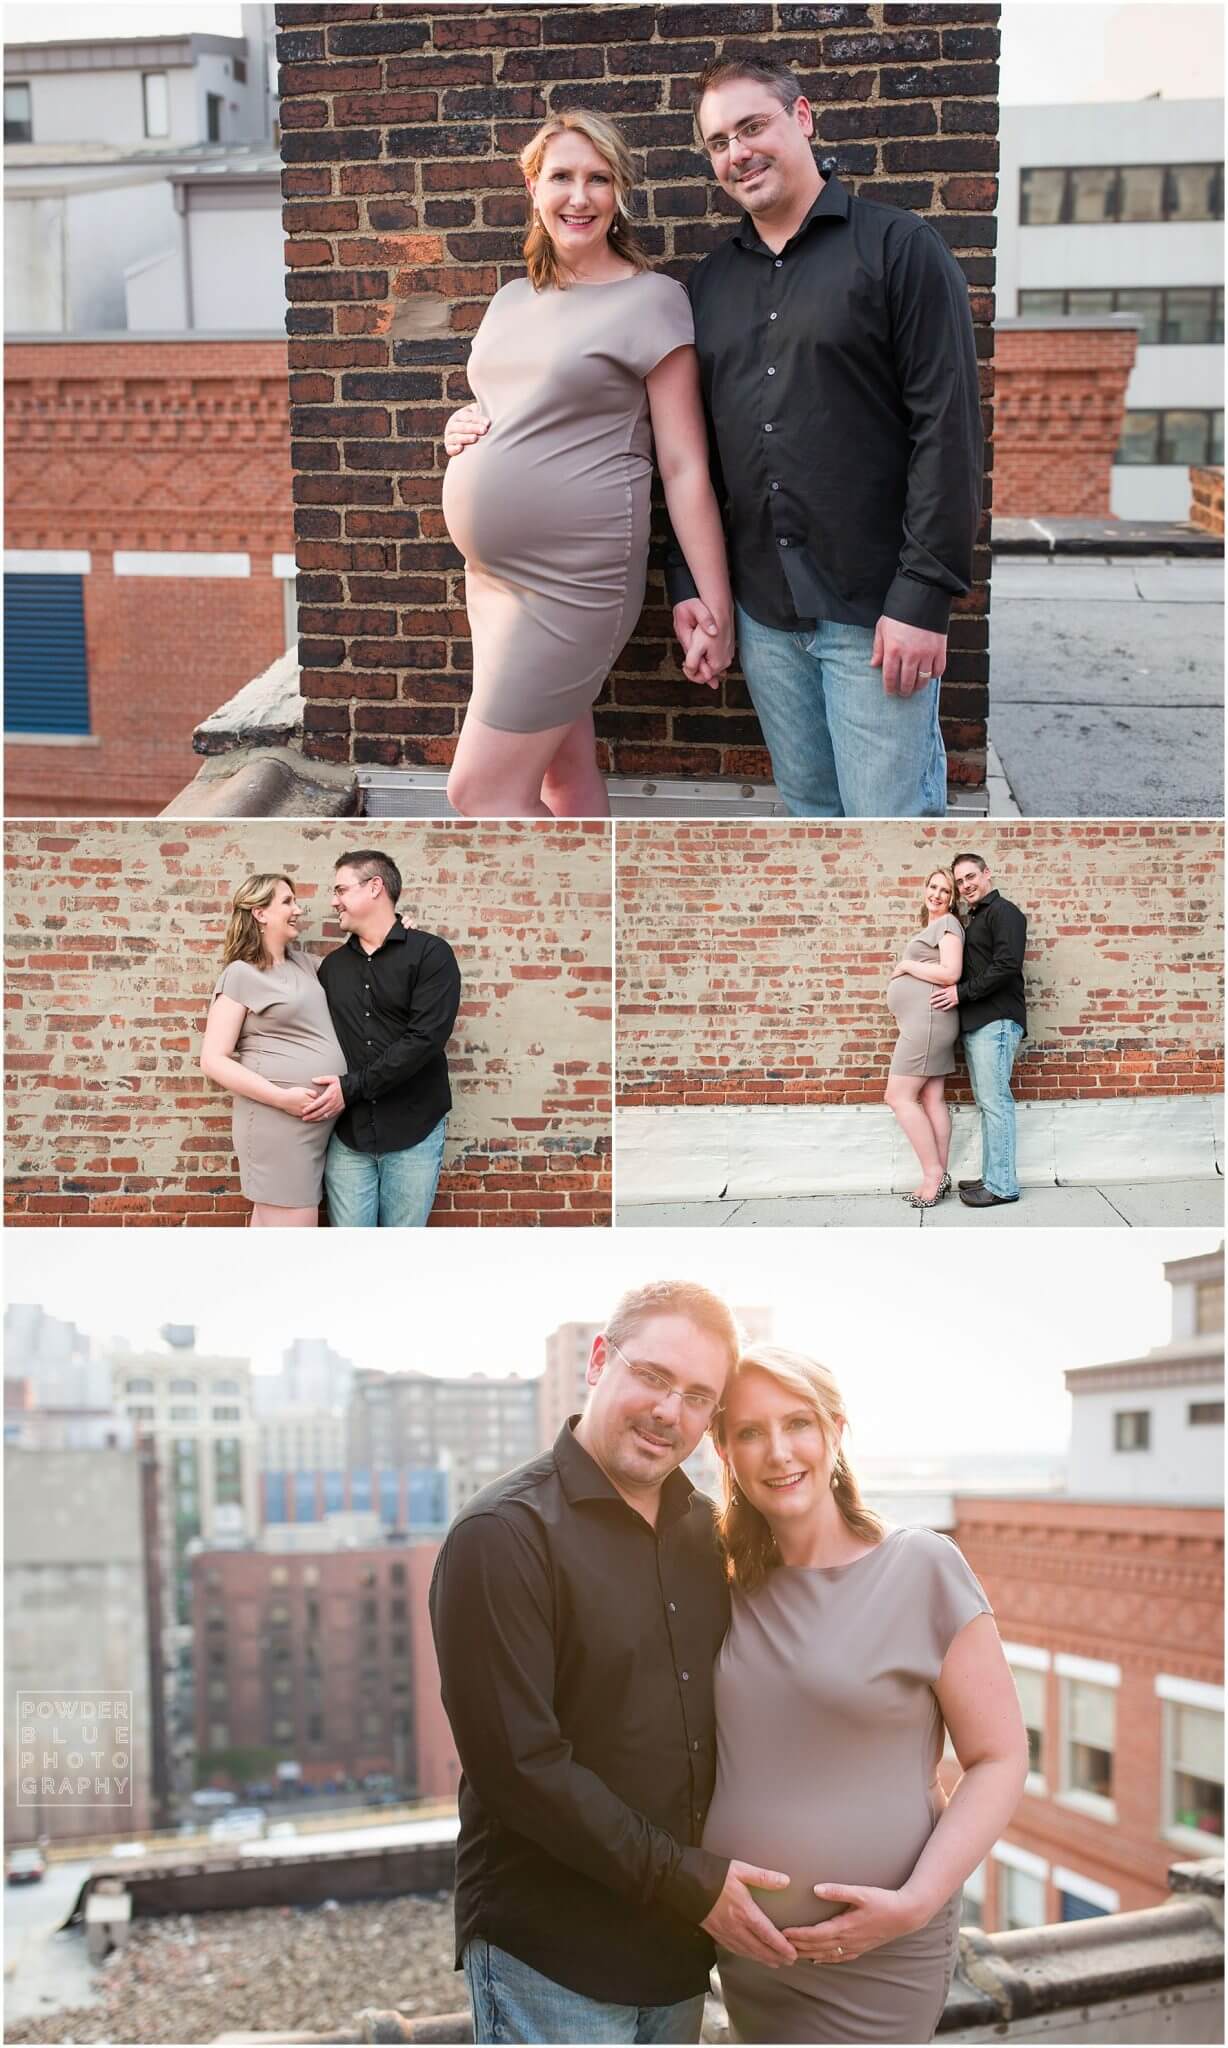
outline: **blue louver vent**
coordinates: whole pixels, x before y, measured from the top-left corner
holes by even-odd
[[[4,577],[4,699],[5,731],[56,734],[87,734],[90,730],[83,599],[83,577],[71,574],[16,574]]]

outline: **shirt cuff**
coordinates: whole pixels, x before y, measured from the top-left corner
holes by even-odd
[[[951,602],[950,594],[915,578],[901,573],[894,578],[882,606],[882,615],[911,626],[944,635],[948,633]]]
[[[679,563],[667,562],[665,569],[665,582],[671,609],[684,601],[698,596],[697,587],[684,560]]]
[[[697,1847],[686,1847],[681,1850],[679,1863],[660,1888],[660,1897],[663,1903],[684,1920],[698,1926],[713,1908],[723,1889],[729,1871],[729,1860]]]
[[[346,1107],[350,1106],[359,1097],[361,1088],[361,1077],[356,1073],[347,1072],[340,1077],[341,1089]]]

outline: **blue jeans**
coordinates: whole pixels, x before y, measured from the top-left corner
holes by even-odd
[[[334,1227],[379,1227],[418,1228],[426,1225],[435,1196],[443,1158],[446,1129],[446,1116],[419,1143],[403,1150],[377,1155],[358,1152],[344,1144],[334,1131],[326,1151],[324,1181],[330,1224]]]
[[[885,694],[880,671],[870,667],[874,635],[871,628],[825,620],[798,634],[764,627],[736,606],[738,654],[771,758],[776,785],[790,815],[805,817],[943,817],[947,805],[946,757],[938,719],[939,684],[934,680],[905,698]]]
[[[1024,1029],[1013,1020],[999,1018],[963,1035],[964,1052],[975,1099],[980,1114],[982,1147],[981,1178],[987,1190],[1002,1197],[1013,1198],[1020,1194],[1016,1173],[1016,1114],[1010,1084],[1012,1070]]]
[[[473,2012],[475,2043],[585,2044],[590,2043],[698,2043],[704,2010],[703,1994],[674,2004],[641,2007],[598,2001],[569,1990],[482,1938],[468,1942],[462,1959]]]

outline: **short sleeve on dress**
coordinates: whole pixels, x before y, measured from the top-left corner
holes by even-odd
[[[943,915],[937,922],[934,928],[934,937],[936,942],[940,942],[942,937],[950,935],[958,937],[962,940],[964,936],[963,928],[959,922],[949,911]]]
[[[646,377],[673,349],[694,343],[694,325],[690,302],[685,289],[673,279],[654,272],[651,276],[651,291],[637,292],[632,288],[631,296],[637,302],[630,308],[625,337],[628,363],[642,377]]]
[[[936,1531],[917,1530],[914,1538],[923,1547],[924,1571],[918,1575],[922,1582],[915,1591],[918,1602],[924,1601],[927,1639],[933,1678],[937,1677],[952,1641],[966,1623],[982,1613],[992,1613],[992,1608],[979,1582],[956,1544]]]
[[[214,987],[213,996],[223,994],[240,1003],[248,1010],[258,1013],[270,1007],[277,999],[277,993],[266,974],[249,962],[232,961],[223,970]]]

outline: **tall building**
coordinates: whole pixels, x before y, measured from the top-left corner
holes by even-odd
[[[534,1456],[538,1444],[538,1381],[512,1375],[502,1378],[478,1373],[448,1380],[416,1371],[396,1373],[363,1370],[356,1373],[349,1411],[349,1468],[386,1473],[447,1465],[453,1513],[488,1482]]]
[[[953,1535],[987,1589],[1018,1689],[1029,1737],[1031,1769],[1020,1809],[967,1890],[964,1911],[992,1931],[1161,1904],[1168,1867],[1177,1860],[1223,1854],[1223,1250],[1165,1266],[1173,1297],[1172,1340],[1143,1358],[1069,1370],[1074,1411],[1069,1488],[1065,1495],[956,1499]]]
[[[287,1403],[326,1410],[332,1413],[343,1414],[348,1404],[353,1383],[354,1369],[352,1362],[335,1351],[325,1339],[296,1337],[284,1352],[280,1377],[282,1394]],[[258,1389],[266,1383],[257,1381]]]
[[[586,1372],[593,1341],[603,1326],[597,1321],[573,1322],[559,1325],[546,1339],[545,1368],[538,1383],[538,1447],[545,1450],[553,1443],[569,1416],[582,1411],[587,1397]]]
[[[278,1410],[260,1415],[258,1423],[259,1447],[259,1468],[261,1472],[289,1472],[340,1469],[345,1465],[347,1428],[346,1417],[315,1407],[287,1406]]]
[[[249,1543],[259,1527],[258,1432],[252,1409],[250,1364],[245,1360],[205,1355],[196,1351],[194,1327],[167,1325],[161,1333],[167,1348],[157,1352],[121,1351],[110,1357],[114,1405],[152,1446],[159,1474],[159,1550],[166,1595],[163,1635],[163,1662],[172,1749],[179,1789],[184,1788],[192,1737],[191,1550],[203,1543],[212,1548]]]
[[[4,1378],[29,1381],[34,1406],[41,1409],[109,1410],[111,1403],[111,1378],[106,1359],[95,1355],[90,1338],[73,1324],[50,1316],[40,1305],[11,1303],[4,1312]]]
[[[1189,466],[1223,463],[1223,100],[1211,98],[1178,102],[1155,97],[1133,101],[1002,107],[997,306],[1000,315],[1052,319],[1079,315],[1132,314],[1139,324],[1137,353],[1126,393],[1126,418],[1112,476],[1112,514],[1127,519],[1186,520],[1190,510]]]

